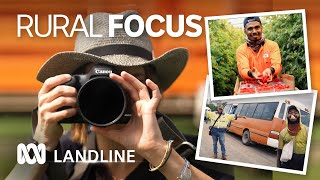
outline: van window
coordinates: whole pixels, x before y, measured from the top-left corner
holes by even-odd
[[[300,111],[301,115],[301,119],[302,123],[308,127],[309,127],[310,118],[310,114],[308,112],[301,110]]]
[[[252,117],[255,110],[257,106],[257,104],[255,103],[251,104],[250,103],[248,110],[246,114],[247,117]]]
[[[259,103],[257,106],[255,111],[253,115],[253,118],[260,119],[264,109],[265,105],[264,103]]]
[[[230,103],[228,106],[227,104],[224,108],[223,113],[227,113],[228,114],[230,110],[231,106]]]
[[[247,111],[249,106],[249,104],[244,104],[244,105],[240,113],[241,116],[246,116]]]
[[[235,114],[236,108],[237,110],[237,105],[235,105],[231,107],[230,114]]]
[[[242,109],[243,105],[244,104],[239,104],[236,109],[235,114],[239,115]]]
[[[265,103],[265,106],[263,112],[261,116],[261,119],[268,120],[272,120],[274,116],[276,110],[279,103],[277,102],[272,102],[268,103]]]
[[[279,118],[283,119],[283,117],[286,105],[284,104],[286,103],[282,103],[282,104],[279,114]]]

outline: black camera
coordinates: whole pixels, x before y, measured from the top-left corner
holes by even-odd
[[[116,82],[109,77],[110,73],[112,73],[112,68],[108,66],[104,65],[94,65],[91,69],[87,74],[79,74],[73,75],[71,80],[63,85],[71,86],[76,88],[78,93],[77,96],[77,115],[73,116],[73,117],[61,120],[60,123],[87,123],[91,124],[95,126],[108,126],[114,124],[126,124],[130,119],[132,115],[131,112],[131,108],[128,96],[124,89]],[[64,107],[60,109],[65,109],[69,107]]]

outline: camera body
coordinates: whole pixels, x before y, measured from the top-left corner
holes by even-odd
[[[73,75],[71,80],[63,85],[71,86],[76,88],[78,93],[77,96],[77,115],[60,121],[60,123],[88,123],[95,126],[109,126],[113,124],[126,124],[130,119],[132,115],[131,112],[130,100],[127,94],[123,88],[116,82],[109,77],[110,73],[112,73],[112,67],[105,65],[98,65],[93,66],[87,74],[79,74]],[[63,107],[62,109],[69,108],[67,107]]]

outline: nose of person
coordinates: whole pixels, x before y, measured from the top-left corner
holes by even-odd
[[[257,30],[255,28],[252,30],[252,34],[255,35],[257,34]]]

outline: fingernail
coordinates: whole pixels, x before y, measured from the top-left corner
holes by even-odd
[[[70,80],[72,76],[69,74],[65,74],[66,79]]]

